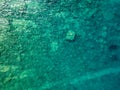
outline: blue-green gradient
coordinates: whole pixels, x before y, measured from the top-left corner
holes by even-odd
[[[120,90],[120,0],[0,0],[0,90]]]

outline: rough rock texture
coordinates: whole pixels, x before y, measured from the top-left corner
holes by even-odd
[[[66,40],[71,41],[73,41],[75,38],[75,32],[71,30],[69,30],[66,35]]]

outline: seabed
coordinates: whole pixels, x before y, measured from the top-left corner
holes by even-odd
[[[0,0],[0,90],[120,90],[120,0]]]

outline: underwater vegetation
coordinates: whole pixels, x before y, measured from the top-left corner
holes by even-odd
[[[58,0],[0,0],[0,90],[120,90],[120,36],[120,0]]]

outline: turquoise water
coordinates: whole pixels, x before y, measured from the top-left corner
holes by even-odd
[[[120,0],[66,0],[0,0],[0,90],[120,90],[120,29]]]

